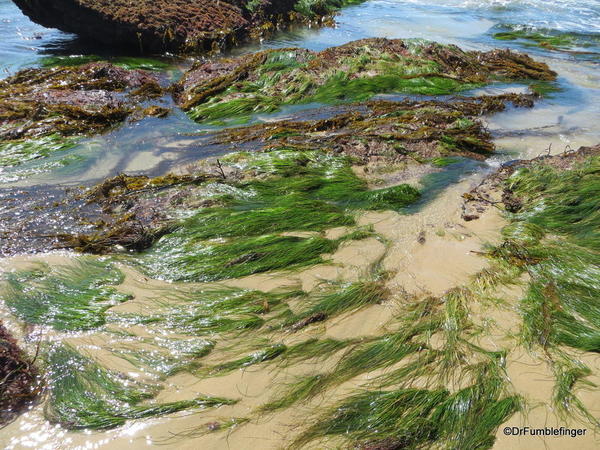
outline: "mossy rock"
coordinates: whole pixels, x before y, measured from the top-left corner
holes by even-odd
[[[103,131],[125,120],[133,114],[139,101],[163,95],[163,90],[155,76],[141,70],[127,70],[108,63],[91,63],[78,67],[27,69],[0,81],[0,141],[11,141],[27,138],[36,138],[52,135],[70,136],[75,135],[89,135]]]
[[[543,63],[537,62],[526,55],[505,50],[495,50],[487,52],[464,51],[453,45],[443,45],[429,42],[373,38],[356,41],[319,52],[294,48],[269,50],[235,58],[200,64],[192,68],[174,88],[177,103],[194,119],[201,122],[250,115],[255,113],[275,111],[283,105],[317,102],[324,103],[365,100],[382,93],[398,93],[435,95],[455,93],[497,81],[510,82],[538,80],[553,81],[557,76]]]

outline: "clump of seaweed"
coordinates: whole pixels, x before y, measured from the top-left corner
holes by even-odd
[[[312,318],[322,315],[321,320],[332,318],[344,312],[356,310],[371,305],[381,303],[388,298],[389,292],[382,281],[364,281],[360,282],[351,283],[345,286],[339,286],[337,289],[333,287],[325,290],[320,294],[309,296],[303,304],[303,310],[286,318],[286,325],[298,329],[298,324],[303,323]]]
[[[76,145],[77,141],[75,138],[66,138],[62,137],[57,134],[53,134],[38,139],[22,140],[0,142],[0,167],[13,167],[35,159],[47,157],[57,152],[63,152],[72,148]]]
[[[288,306],[284,300],[305,295],[300,291],[288,291],[267,293],[259,291],[224,287],[216,287],[193,292],[185,293],[172,297],[173,303],[165,305],[163,301],[157,301],[159,311],[153,314],[144,316],[127,314],[113,314],[113,320],[130,324],[139,323],[161,327],[176,331],[181,334],[196,336],[207,334],[217,334],[230,333],[260,328],[265,322],[269,313],[279,313]]]
[[[123,425],[127,420],[161,416],[192,408],[206,408],[234,404],[234,400],[214,397],[202,396],[195,399],[168,403],[140,404],[142,401],[150,399],[157,393],[157,386],[145,385],[103,368],[68,345],[57,345],[49,351],[47,358],[48,370],[49,395],[45,408],[45,416],[50,422],[59,424],[68,429],[109,429]]]
[[[475,384],[453,393],[441,388],[431,390],[414,388],[407,388],[390,391],[369,391],[349,397],[341,402],[321,417],[294,441],[293,448],[300,448],[310,442],[328,437],[342,437],[350,443],[365,448],[416,448],[436,444],[453,448],[491,448],[495,440],[495,429],[521,408],[519,397],[511,396],[502,398],[502,383],[482,371],[482,379],[477,379]]]
[[[317,53],[299,49],[284,49],[270,50],[218,63],[218,67],[208,63],[192,68],[176,87],[176,99],[195,121],[204,121],[274,111],[283,105],[316,102],[329,103],[366,100],[377,94],[390,92],[431,95],[452,94],[495,81],[546,80],[554,80],[556,76],[545,64],[536,62],[527,56],[506,51],[478,52],[463,52],[457,46],[373,38],[357,41]]]
[[[327,239],[319,235],[309,236],[282,235],[287,232],[318,232],[333,227],[354,225],[354,219],[348,212],[354,209],[399,209],[417,200],[419,193],[415,188],[405,185],[377,190],[369,190],[366,183],[352,172],[349,158],[331,156],[314,151],[310,152],[285,150],[259,155],[236,155],[236,163],[248,171],[262,171],[262,177],[253,176],[249,181],[241,181],[234,184],[237,189],[226,197],[219,206],[202,208],[178,224],[174,231],[164,236],[142,255],[141,269],[162,279],[196,281],[210,281],[244,276],[267,271],[298,268],[323,262],[322,255],[334,252],[341,243],[349,239],[361,239],[369,235],[364,233],[352,233],[335,240]],[[244,156],[248,159],[244,166]]]
[[[6,273],[5,282],[0,291],[0,296],[13,314],[26,323],[53,327],[57,330],[87,330],[101,327],[106,321],[105,312],[110,307],[130,299],[130,296],[118,292],[112,286],[120,284],[123,279],[123,274],[111,264],[91,258],[79,258],[73,264],[51,266],[40,262],[35,269]]]
[[[248,143],[269,150],[282,147],[311,148],[317,147],[335,154],[343,153],[364,163],[378,159],[394,162],[429,160],[440,162],[450,155],[459,155],[479,159],[495,150],[491,136],[478,119],[481,115],[503,111],[510,102],[517,107],[532,107],[536,96],[531,94],[504,94],[495,96],[473,97],[456,97],[448,100],[394,101],[375,100],[347,105],[341,112],[328,118],[315,120],[285,120],[274,123],[261,123],[239,128],[228,128],[217,133],[213,140],[217,144],[234,142],[240,145]]]
[[[41,384],[38,378],[38,370],[34,363],[36,362],[26,355],[23,350],[19,348],[16,341],[2,323],[0,323],[0,378],[2,381],[0,384],[0,425],[3,425],[12,419],[34,401],[40,391]]]

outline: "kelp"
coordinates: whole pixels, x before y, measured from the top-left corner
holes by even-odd
[[[270,50],[221,62],[217,69],[210,63],[193,67],[176,87],[176,99],[192,118],[200,122],[273,111],[284,105],[316,102],[325,103],[337,103],[343,101],[363,101],[382,93],[396,93],[434,95],[457,93],[495,81],[554,80],[556,76],[545,64],[536,62],[524,55],[498,51],[483,53],[462,51],[458,47],[426,42],[379,39],[363,39],[318,53],[297,49],[284,49]],[[273,63],[275,57],[280,63]]]
[[[126,378],[122,375],[105,369],[90,359],[82,355],[70,346],[63,344],[50,349],[47,358],[50,391],[44,411],[46,418],[52,423],[57,423],[68,429],[94,429],[98,430],[114,428],[123,425],[127,420],[166,415],[187,409],[216,407],[235,403],[234,400],[214,397],[202,396],[195,399],[168,403],[144,404],[139,403],[156,396],[158,386],[148,385]]]
[[[103,326],[106,320],[105,313],[107,309],[120,303],[129,300],[130,296],[120,293],[112,286],[120,284],[124,275],[112,264],[91,258],[79,258],[71,264],[50,266],[41,262],[33,269],[10,272],[5,275],[5,283],[0,289],[0,295],[11,312],[20,319],[27,323],[52,327],[57,330],[89,330]]]

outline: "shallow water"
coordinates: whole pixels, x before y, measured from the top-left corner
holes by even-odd
[[[554,31],[573,32],[600,37],[600,1],[490,0],[374,0],[347,8],[338,16],[336,28],[296,28],[230,51],[233,55],[268,48],[299,46],[317,50],[367,37],[418,38],[456,44],[466,49],[484,50],[496,47],[508,47],[525,51],[548,63],[558,73],[560,90],[539,101],[533,109],[513,109],[485,119],[498,147],[498,153],[484,163],[466,160],[419,180],[425,192],[421,202],[408,209],[409,217],[391,213],[369,213],[360,219],[393,242],[383,266],[390,269],[411,268],[393,280],[397,285],[418,291],[432,277],[425,269],[435,272],[451,264],[455,266],[428,288],[436,293],[462,282],[483,263],[468,252],[477,249],[480,244],[493,238],[499,219],[483,229],[462,229],[452,222],[458,220],[459,196],[486,172],[508,160],[533,157],[547,151],[554,153],[600,142],[600,44],[585,49],[595,54],[572,54],[524,46],[520,43],[494,40],[492,34],[509,26],[524,26]],[[149,118],[124,125],[104,135],[82,140],[74,148],[12,168],[0,168],[0,199],[8,199],[15,188],[27,188],[37,197],[46,192],[49,202],[59,186],[87,184],[121,172],[157,175],[183,166],[197,159],[227,152],[227,146],[205,146],[206,137],[198,133],[212,128],[193,123],[183,112],[176,110],[166,119]],[[244,397],[245,403],[198,415],[185,413],[175,418],[131,422],[126,426],[108,433],[69,433],[44,421],[39,406],[0,432],[0,444],[6,448],[145,448],[151,444],[163,444],[167,448],[228,448],[223,436],[177,438],[202,424],[225,417],[242,417],[268,398],[267,388],[275,376],[268,371],[238,371],[226,377],[201,380],[182,374],[169,378],[161,399],[187,398],[200,392]],[[0,77],[43,62],[48,56],[94,54],[111,59],[111,50],[79,41],[75,36],[34,25],[8,0],[0,0]],[[269,290],[281,286],[300,286],[308,290],[325,280],[353,280],[379,262],[386,252],[375,239],[363,248],[350,245],[340,249],[333,258],[336,264],[314,267],[295,276],[265,274],[226,282],[232,285]],[[286,412],[275,417],[276,427],[260,422],[231,435],[230,448],[247,448],[249,442],[261,448],[277,448],[284,443],[287,426],[299,412]],[[329,335],[345,338],[349,328],[369,336],[392,316],[393,308],[379,305],[332,325]],[[155,306],[147,299],[181,287],[150,280],[127,268],[127,278],[121,289],[136,294],[136,299],[125,307],[147,311]],[[91,352],[111,344],[115,338],[83,333],[66,337]],[[254,117],[255,121],[271,121],[317,105],[305,105]],[[162,58],[172,66],[163,73],[167,79],[175,79],[191,61]],[[29,256],[0,260],[0,272],[9,271],[31,260]],[[518,86],[493,86],[470,93],[476,95],[518,90]],[[430,235],[427,246],[418,246],[413,237],[425,228]],[[71,260],[67,253],[42,258],[53,264]],[[15,203],[0,204],[0,213],[17,214]],[[447,252],[434,267],[427,264],[441,247]],[[51,229],[51,217],[41,217]],[[309,372],[315,367],[302,367],[300,371]],[[135,367],[126,366],[127,370],[137,374]],[[165,105],[172,106],[171,100],[165,97]]]

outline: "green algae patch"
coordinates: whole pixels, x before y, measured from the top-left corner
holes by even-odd
[[[282,235],[288,232],[321,232],[329,228],[354,225],[355,221],[350,211],[362,209],[399,209],[412,203],[420,197],[415,188],[405,185],[371,191],[366,183],[354,174],[347,158],[328,155],[318,152],[302,152],[287,150],[247,156],[237,154],[235,163],[247,171],[263,171],[263,176],[236,183],[236,188],[219,206],[200,209],[178,224],[174,231],[165,235],[149,250],[141,256],[140,268],[159,278],[182,281],[212,281],[227,278],[234,278],[267,271],[286,269],[296,269],[323,262],[322,254],[333,253],[343,240],[363,238],[367,236],[354,234],[335,240],[327,239],[319,235],[307,236]]]
[[[415,448],[445,443],[454,448],[475,448],[486,449],[492,447],[495,439],[494,435],[498,427],[520,408],[518,398],[499,399],[497,390],[488,389],[488,385],[482,386],[474,385],[452,394],[446,390],[404,389],[393,391],[371,391],[353,396],[341,402],[318,422],[313,425],[295,441],[293,448],[300,448],[312,441],[328,437],[342,437],[350,443],[368,448]]]
[[[17,166],[29,161],[50,156],[56,153],[66,151],[73,148],[77,143],[77,138],[64,138],[57,134],[52,134],[38,139],[22,140],[0,142],[0,167],[12,167]]]
[[[165,305],[164,299],[157,302],[156,312],[149,315],[116,314],[111,318],[118,323],[129,324],[142,324],[159,329],[171,330],[183,334],[194,336],[224,334],[256,329],[262,327],[266,321],[268,312],[280,313],[287,308],[285,301],[293,297],[302,297],[304,293],[296,291],[273,293],[224,287],[215,287],[183,293],[168,297],[170,303]],[[205,355],[193,353],[186,344],[183,349],[176,349],[178,353],[184,353],[189,356],[200,357]]]
[[[262,413],[269,413],[307,401],[362,374],[375,373],[357,392],[352,392],[332,408],[316,414],[307,429],[295,439],[292,448],[302,448],[308,444],[345,445],[359,448],[412,446],[416,448],[437,445],[461,448],[492,448],[497,428],[522,407],[522,400],[511,392],[509,381],[505,373],[505,352],[485,350],[474,343],[481,329],[469,320],[469,305],[480,300],[480,295],[473,286],[454,289],[441,298],[413,299],[403,306],[403,314],[397,317],[396,331],[347,343],[343,346],[334,345],[335,350],[346,349],[335,366],[328,372],[303,376],[289,384],[269,402],[258,409]],[[416,381],[427,387],[417,389],[410,386]],[[437,335],[435,346],[431,337]]]
[[[554,373],[555,381],[553,405],[562,418],[576,417],[597,426],[597,421],[577,396],[576,390],[590,386],[588,367],[580,361],[579,352],[600,352],[600,311],[597,300],[600,296],[598,261],[600,248],[599,233],[600,228],[599,201],[600,185],[598,176],[600,165],[599,147],[582,147],[577,151],[551,156],[546,155],[530,161],[522,161],[503,168],[469,194],[468,202],[481,204],[481,198],[489,203],[495,190],[502,199],[496,202],[505,206],[510,224],[503,229],[503,243],[489,248],[489,257],[498,268],[510,268],[513,278],[527,273],[526,289],[519,306],[522,322],[520,336],[521,342],[534,353],[539,351]]]
[[[198,243],[187,241],[185,233],[177,233],[162,238],[152,249],[141,256],[141,266],[149,275],[168,280],[183,281],[211,281],[229,278],[236,278],[268,271],[298,269],[324,262],[322,255],[337,250],[338,242],[319,237],[309,238],[269,235],[240,239],[223,243]]]
[[[123,280],[123,274],[111,264],[88,258],[80,258],[73,265],[55,266],[40,263],[35,269],[7,273],[0,288],[0,296],[13,314],[26,323],[51,327],[56,330],[65,331],[74,331],[95,329],[105,324],[107,309],[131,298],[127,295],[120,293],[112,286],[120,284]]]
[[[284,49],[270,50],[216,63],[206,63],[193,67],[175,87],[176,100],[194,120],[201,122],[274,111],[285,105],[315,102],[330,103],[366,100],[377,94],[392,93],[435,95],[456,93],[496,81],[553,80],[557,77],[545,64],[536,62],[527,56],[507,51],[465,52],[456,47],[426,42],[379,39],[364,39],[317,53],[300,49]]]
[[[158,392],[159,386],[144,384],[127,378],[119,373],[107,369],[79,353],[69,345],[58,345],[49,350],[47,357],[49,393],[44,411],[46,419],[71,430],[88,429],[98,430],[115,428],[124,424],[128,420],[162,416],[189,409],[202,409],[234,404],[234,400],[200,395],[197,399],[166,403],[141,403],[153,398]]]
[[[522,308],[524,315],[524,335],[528,343],[547,347],[562,344],[588,351],[600,352],[600,311],[596,300],[600,295],[598,260],[600,249],[600,196],[600,182],[598,176],[600,168],[600,156],[590,158],[577,167],[564,171],[542,164],[518,170],[507,181],[507,189],[522,202],[523,208],[512,217],[512,225],[504,232],[508,238],[503,247],[496,251],[499,257],[508,258],[527,270],[532,278],[527,296],[523,300]]]
[[[596,35],[571,32],[564,32],[556,30],[546,29],[536,29],[509,27],[505,27],[504,31],[497,32],[493,34],[493,39],[504,41],[514,41],[526,47],[537,47],[553,51],[558,51],[576,54],[582,54],[599,55],[597,49],[600,42],[600,38]]]
[[[331,287],[320,294],[309,297],[302,305],[306,307],[302,312],[295,314],[288,318],[287,324],[297,329],[299,328],[298,324],[305,323],[308,319],[312,318],[314,323],[316,317],[324,316],[321,320],[325,318],[331,318],[348,311],[358,310],[367,306],[381,303],[388,297],[390,293],[384,286],[382,281],[367,281],[352,283],[346,286]]]
[[[46,68],[59,67],[80,66],[94,62],[107,62],[121,68],[128,70],[144,70],[157,71],[169,69],[170,64],[160,59],[144,57],[114,57],[106,58],[96,55],[74,55],[72,56],[55,56],[42,58],[40,62],[41,66]]]

